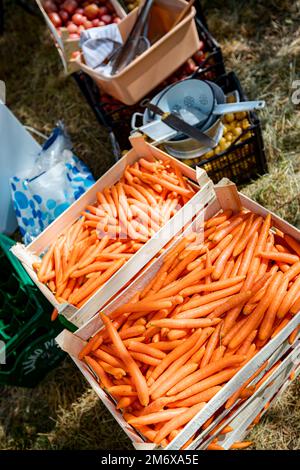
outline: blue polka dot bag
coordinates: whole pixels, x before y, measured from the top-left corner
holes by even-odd
[[[37,236],[53,221],[60,215],[92,185],[95,181],[89,169],[71,150],[71,144],[61,121],[44,144],[41,151],[37,156],[34,169],[29,169],[26,174],[13,176],[10,181],[13,203],[19,226],[24,242],[27,245]]]

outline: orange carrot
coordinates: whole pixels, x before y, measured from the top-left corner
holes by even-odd
[[[143,353],[131,351],[133,352],[130,353],[133,358],[141,362],[152,366],[156,366],[160,364],[161,360],[149,355]]]
[[[146,415],[133,418],[128,421],[128,423],[134,426],[139,425],[149,425],[162,422],[168,421],[176,417],[184,412],[188,408],[176,408],[178,409],[168,410],[162,410],[158,412],[154,413],[151,413]]]
[[[124,368],[124,365],[116,358],[110,354],[102,350],[97,348],[96,350],[93,350],[93,355],[99,359],[106,362],[107,363],[114,367],[119,368]],[[103,341],[103,338],[100,337],[102,341]]]
[[[257,217],[255,221],[253,222],[252,223],[253,217],[253,213],[250,217],[249,222],[249,229],[248,227],[248,223],[245,231],[245,235],[237,244],[233,252],[234,257],[238,256],[241,252],[243,252],[247,245],[249,241],[253,238],[254,234],[258,231],[261,225],[263,220],[262,217]]]
[[[221,321],[218,319],[180,319],[174,318],[176,319],[172,319],[166,318],[168,319],[151,320],[147,326],[147,327],[154,326],[161,328],[174,328],[179,329],[184,328],[182,329],[191,328],[202,328],[216,325]]]
[[[267,339],[271,336],[273,326],[277,313],[282,301],[286,294],[288,286],[288,279],[283,279],[283,275],[280,271],[277,275],[277,284],[278,286],[277,293],[273,300],[270,304],[262,322],[260,326],[259,333],[259,339],[263,341]]]
[[[300,310],[300,296],[292,305],[290,309],[290,311],[293,315],[297,314]]]
[[[221,322],[215,329],[214,333],[211,335],[207,343],[204,355],[201,361],[200,368],[204,368],[209,362],[213,353],[217,346],[220,341],[220,333],[222,326]],[[184,320],[187,321],[189,320]]]
[[[187,351],[175,360],[172,363],[160,376],[160,377],[153,381],[153,377],[151,375],[150,377],[147,383],[148,383],[150,387],[149,391],[151,395],[155,392],[161,387],[164,387],[165,382],[170,379],[172,381],[173,376],[178,370],[181,366],[187,363],[188,361],[191,362],[191,357],[193,357],[195,353],[199,351],[199,350],[206,341],[208,337],[212,334],[214,328],[205,328],[201,333],[197,332],[195,334],[197,335],[197,339],[193,346]]]
[[[229,356],[225,357],[214,363],[208,364],[201,368],[197,371],[188,376],[179,382],[167,392],[167,396],[175,395],[187,389],[196,383],[209,377],[229,367],[237,366],[245,360],[245,356]]]
[[[236,352],[237,355],[243,355],[248,354],[249,350],[249,349],[257,334],[258,330],[254,330],[244,341],[241,345]]]
[[[300,243],[294,239],[294,238],[286,234],[285,233],[284,238],[287,243],[297,254],[300,258]]]
[[[198,364],[194,362],[190,362],[182,366],[176,371],[172,375],[168,380],[165,380],[161,386],[156,388],[152,394],[151,393],[151,397],[154,401],[155,400],[165,395],[166,392],[173,387],[176,383],[180,382],[183,378],[191,374],[198,368]]]
[[[277,290],[279,286],[279,279],[275,277],[271,282],[267,290],[265,295],[259,303],[251,315],[247,319],[246,323],[242,326],[240,330],[228,345],[230,349],[233,349],[241,344],[252,331],[258,328],[269,306],[277,294]]]
[[[300,326],[297,326],[290,335],[288,340],[291,345],[294,343],[297,337],[300,327]]]
[[[37,274],[38,278],[42,283],[43,281],[41,280],[46,273],[54,252],[55,244],[54,242],[49,248],[45,255],[43,257],[41,263],[40,268]]]
[[[146,329],[145,326],[141,325],[136,325],[128,328],[126,328],[119,333],[121,339],[125,339],[140,336],[138,335],[143,335]]]
[[[209,362],[211,364],[216,362],[220,360],[224,355],[226,348],[224,345],[220,345],[222,346],[217,347],[213,353]]]
[[[105,388],[109,388],[109,387],[113,386],[113,384],[107,375],[103,368],[99,363],[89,356],[85,356],[84,359],[98,377]]]
[[[189,407],[202,402],[209,402],[209,400],[215,396],[222,388],[221,386],[214,386],[204,391],[182,400],[174,401],[170,402],[167,406],[170,408],[179,407]],[[174,397],[169,397],[170,399],[174,400]]]
[[[208,228],[220,225],[231,217],[232,213],[232,211],[230,210],[226,210],[209,219],[205,224],[206,228]]]
[[[300,286],[300,275],[295,281],[290,289],[288,290],[281,303],[278,310],[277,315],[278,318],[284,318],[293,304],[293,303],[296,296],[296,299],[299,294]]]
[[[287,253],[280,253],[272,251],[264,252],[266,251],[260,251],[259,253],[258,251],[258,256],[275,261],[283,262],[284,263],[293,264],[299,261],[299,257],[298,256]]]
[[[288,278],[290,282],[294,278],[299,274],[300,274],[300,261],[291,266],[287,272],[286,270],[285,277],[286,278]]]
[[[176,340],[174,341],[160,341],[156,343],[151,343],[151,347],[157,349],[161,351],[169,351],[176,348],[178,346],[182,344],[182,341],[180,340]]]
[[[244,221],[247,216],[247,215],[243,214],[239,214],[229,219],[230,223],[224,228],[219,230],[211,236],[208,238],[211,240],[215,243],[217,243],[221,241],[225,237],[229,234],[238,226]]]
[[[118,351],[118,355],[131,375],[137,391],[140,403],[144,406],[147,406],[149,402],[149,397],[148,388],[145,379],[140,370],[126,348],[119,335],[117,331],[113,325],[110,319],[104,314],[100,314],[102,320],[106,327],[111,340],[114,345]]]
[[[223,289],[204,295],[200,297],[199,296],[189,300],[188,302],[180,307],[180,313],[191,311],[196,314],[198,313],[198,310],[195,309],[202,306],[207,307],[211,303],[216,300],[220,300],[230,296],[239,292],[242,286],[241,282],[230,287]],[[189,318],[179,314],[178,317],[181,318]],[[199,312],[202,312],[200,308]],[[191,317],[194,318],[196,317]]]
[[[196,352],[191,357],[190,362],[194,362],[199,364],[205,352],[205,346],[203,346]]]
[[[151,376],[152,381],[155,381],[166,369],[169,365],[173,363],[176,359],[180,357],[186,352],[190,350],[198,340],[201,333],[198,329],[192,336],[174,349],[168,354],[154,370]]]
[[[198,382],[193,385],[188,389],[186,389],[179,393],[173,396],[175,400],[176,398],[176,401],[185,399],[190,397],[196,394],[218,385],[222,384],[226,382],[236,374],[237,370],[236,368],[229,368],[210,376],[205,379]]]
[[[78,291],[70,296],[69,301],[71,303],[77,304],[78,303],[85,298],[95,290],[105,283],[107,279],[108,279],[123,265],[125,261],[124,259],[120,259],[115,261],[110,268],[108,268],[105,272],[95,279],[92,279],[92,282],[88,285],[84,284],[80,287]]]
[[[288,323],[290,319],[288,318],[284,318],[281,322],[274,330],[271,336],[271,338],[274,338]]]
[[[228,345],[230,342],[240,330],[243,325],[247,322],[247,318],[243,318],[237,321],[234,320],[233,324],[230,327],[223,335],[221,331],[222,340],[222,344],[226,346],[228,346]]]
[[[209,318],[216,318],[222,316],[225,312],[238,306],[242,307],[245,303],[251,297],[252,293],[252,291],[247,291],[245,292],[241,292],[238,294],[232,296],[221,305],[214,310],[209,316]]]
[[[243,253],[241,253],[236,259],[234,263],[234,264],[231,275],[233,277],[237,276],[241,266],[243,255]]]
[[[235,264],[234,261],[235,260],[229,260],[227,263],[221,276],[219,282],[223,280],[227,279],[231,277],[233,277],[232,274],[233,269]]]
[[[253,445],[253,443],[252,441],[248,441],[240,442],[239,441],[235,442],[235,443],[231,445],[230,449],[244,449]]]
[[[221,451],[225,449],[220,445],[215,443],[211,443],[208,445],[206,450],[213,450],[211,451],[215,450],[216,451],[221,450]]]
[[[133,404],[136,399],[136,396],[121,396],[117,404],[117,409],[124,409],[128,408]]]
[[[281,363],[281,361],[279,361],[271,367],[263,376],[255,385],[255,390],[258,390],[263,383],[267,380]]]
[[[195,294],[195,293],[215,291],[224,289],[232,286],[239,283],[245,279],[244,275],[240,276],[238,276],[224,279],[219,281],[213,282],[209,284],[205,284],[195,285],[185,288],[181,291],[178,293],[181,295],[185,297],[185,296],[189,296]]]
[[[234,404],[239,397],[241,392],[261,373],[267,366],[268,365],[268,361],[267,361],[261,365],[255,373],[251,375],[239,389],[228,399],[225,405],[225,408],[228,409]]]
[[[112,366],[104,361],[100,360],[98,360],[98,362],[106,372],[113,376],[117,379],[121,379],[122,378],[126,375],[126,371],[122,368],[116,368]]]
[[[253,258],[258,239],[258,232],[255,232],[252,237],[249,241],[245,250],[242,260],[241,265],[238,272],[239,275],[246,275],[248,272],[251,262]]]
[[[100,336],[102,339],[101,344],[103,340],[102,335],[102,331],[100,331],[91,338],[84,347],[81,351],[78,356],[78,358],[82,360],[85,356],[89,355],[92,350],[93,350],[93,347],[97,341],[98,344],[98,340]],[[98,348],[100,346],[99,344]]]
[[[153,345],[149,345],[131,340],[128,346],[128,350],[143,353],[154,357],[158,359],[163,359],[166,355],[167,354],[157,348],[151,346]]]
[[[51,316],[51,321],[55,321],[57,319],[58,315],[58,310],[55,308],[54,308],[52,313]]]
[[[165,437],[169,435],[172,430],[176,429],[180,426],[184,425],[195,417],[205,405],[205,403],[201,403],[196,405],[195,405],[183,412],[173,418],[164,425],[159,431],[156,436],[154,440],[155,443],[159,444]]]
[[[212,273],[212,279],[214,280],[218,280],[221,276],[224,270],[225,266],[226,263],[232,254],[235,246],[240,239],[244,231],[246,224],[245,222],[240,225],[238,225],[237,229],[238,229],[236,233],[233,232],[234,236],[232,240],[219,256],[216,261],[214,265],[214,269]]]
[[[115,396],[135,396],[138,394],[137,393],[133,388],[131,385],[118,385],[116,386],[112,386],[107,389],[108,393]]]

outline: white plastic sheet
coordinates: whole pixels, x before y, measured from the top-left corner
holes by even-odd
[[[13,207],[9,182],[9,178],[18,173],[25,171],[28,167],[32,167],[36,154],[40,151],[41,147],[12,113],[1,101],[0,103],[0,189],[0,233],[11,234],[17,227],[17,222]]]

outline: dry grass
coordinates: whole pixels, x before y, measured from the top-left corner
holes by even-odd
[[[210,27],[223,47],[227,68],[236,70],[250,98],[264,98],[269,105],[262,114],[265,143],[270,173],[244,188],[244,192],[293,223],[300,226],[300,129],[299,108],[291,104],[292,82],[299,74],[299,52],[300,2],[287,0],[266,2],[260,1],[215,0],[204,3]],[[57,120],[63,118],[67,124],[77,154],[90,165],[96,178],[112,164],[107,134],[104,129],[99,126],[72,79],[64,78],[57,53],[43,23],[18,9],[9,9],[12,0],[5,0],[7,10],[6,35],[0,39],[0,78],[7,82],[7,104],[23,123],[43,132],[49,132]],[[35,390],[29,390],[0,386],[0,449],[123,449],[131,447],[127,437],[87,385],[70,360],[65,360],[63,364],[49,375]],[[299,408],[300,391],[298,380],[285,393],[270,409],[250,435],[257,449],[300,449]]]

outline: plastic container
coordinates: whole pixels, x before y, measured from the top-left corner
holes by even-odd
[[[127,106],[109,96],[97,87],[95,83],[90,76],[82,72],[73,73],[73,75],[83,94],[94,112],[99,123],[107,128],[112,139],[114,135],[122,151],[129,148],[129,137],[131,130],[131,118],[134,113],[143,113],[144,109],[139,103],[131,106]],[[199,37],[203,43],[202,45],[204,54],[204,59],[200,61],[200,69],[196,75],[205,79],[216,80],[216,78],[225,74],[225,70],[223,58],[221,50],[218,44],[198,18],[195,21]],[[191,75],[191,71],[187,61],[171,75],[146,97],[150,100],[169,84],[173,82],[176,78],[182,76],[186,78]]]
[[[215,184],[223,177],[228,178],[239,185],[244,184],[267,172],[268,168],[264,148],[260,120],[254,112],[249,112],[248,117],[250,125],[239,137],[235,139],[229,148],[225,151],[206,159],[205,155],[190,161],[190,166],[195,167],[196,165],[204,169]],[[247,100],[240,83],[235,73],[231,72],[230,73],[219,77],[216,81],[223,89],[225,93],[238,92],[241,101]]]
[[[186,449],[192,449],[201,448],[206,449],[211,439],[209,434],[222,418],[228,417],[228,424],[234,420],[234,437],[235,441],[243,437],[248,426],[264,406],[267,400],[273,397],[284,385],[291,370],[297,370],[300,364],[299,332],[298,339],[291,346],[288,341],[288,337],[300,322],[300,312],[275,336],[240,370],[231,379],[183,429],[164,450],[178,450],[199,430],[199,435]],[[78,360],[78,355],[87,340],[103,327],[100,317],[96,316],[83,327],[78,330],[75,335],[65,330],[58,336],[57,341],[61,348],[68,353],[79,368],[88,382],[131,440],[132,444],[135,448],[151,450],[156,448],[155,444],[145,442],[139,433],[125,421],[120,411],[116,409],[114,399],[102,389],[87,366],[83,361]],[[222,208],[236,210],[240,204],[257,214],[265,217],[269,212],[261,206],[237,191],[235,185],[225,179],[207,193],[204,208],[199,210],[196,220],[183,232],[183,236],[187,235],[197,224],[198,220],[202,222],[213,216]],[[231,395],[240,388],[243,383],[268,360],[267,370],[280,359],[284,360],[281,365],[257,391],[253,396],[247,399],[244,403],[238,402],[237,407],[225,409],[224,404]],[[137,292],[144,288],[158,271],[162,264],[167,251],[156,260],[129,286],[125,289],[108,305],[102,310],[105,314],[109,315],[126,302]],[[271,213],[274,226],[300,241],[300,231],[272,213]],[[208,429],[201,430],[202,425],[215,413],[219,413]],[[223,448],[229,448],[232,443],[229,439]],[[219,436],[220,430],[214,433],[212,438]],[[259,380],[263,374],[263,372],[255,379]],[[239,428],[240,418],[243,424]],[[246,417],[241,413],[245,411]],[[168,250],[172,249],[171,245]]]
[[[1,170],[0,177],[1,193],[0,216],[0,233],[12,234],[17,227],[17,222],[12,202],[9,178],[24,171],[33,166],[36,155],[40,150],[40,146],[6,106],[0,101],[0,164]]]
[[[66,74],[72,73],[79,68],[74,62],[70,62],[73,52],[79,51],[79,39],[69,37],[69,33],[66,27],[62,27],[60,30],[60,34],[51,21],[47,13],[43,7],[43,0],[36,0],[37,5],[44,18],[45,21],[51,33],[52,37],[54,41],[63,64],[64,70]],[[120,18],[124,18],[127,15],[124,9],[117,0],[110,0],[110,2],[114,8],[117,14]]]
[[[123,103],[131,105],[136,103],[145,96],[178,68],[194,53],[199,49],[200,42],[194,19],[196,11],[193,7],[189,14],[177,25],[171,29],[149,49],[134,60],[123,70],[119,73],[113,76],[108,77],[96,72],[83,63],[82,57],[75,60],[79,67],[94,79],[97,85],[104,91]],[[169,8],[169,20],[170,26],[185,5],[185,1],[181,0],[160,0],[159,4]],[[134,9],[118,26],[124,42],[127,38],[137,17],[138,9]]]
[[[6,384],[33,387],[54,367],[66,356],[57,348],[54,338],[62,329],[60,322],[51,322],[50,318],[53,307],[39,292],[17,258],[11,253],[10,248],[14,245],[14,241],[0,233],[0,369],[0,384]]]
[[[39,327],[35,329],[36,338],[33,334],[25,340],[16,345],[11,353],[6,355],[6,364],[0,366],[0,384],[5,385],[18,386],[32,388],[37,386],[49,372],[59,365],[66,355],[58,348],[54,338],[57,334],[59,330],[56,328],[49,329],[48,327]]]

